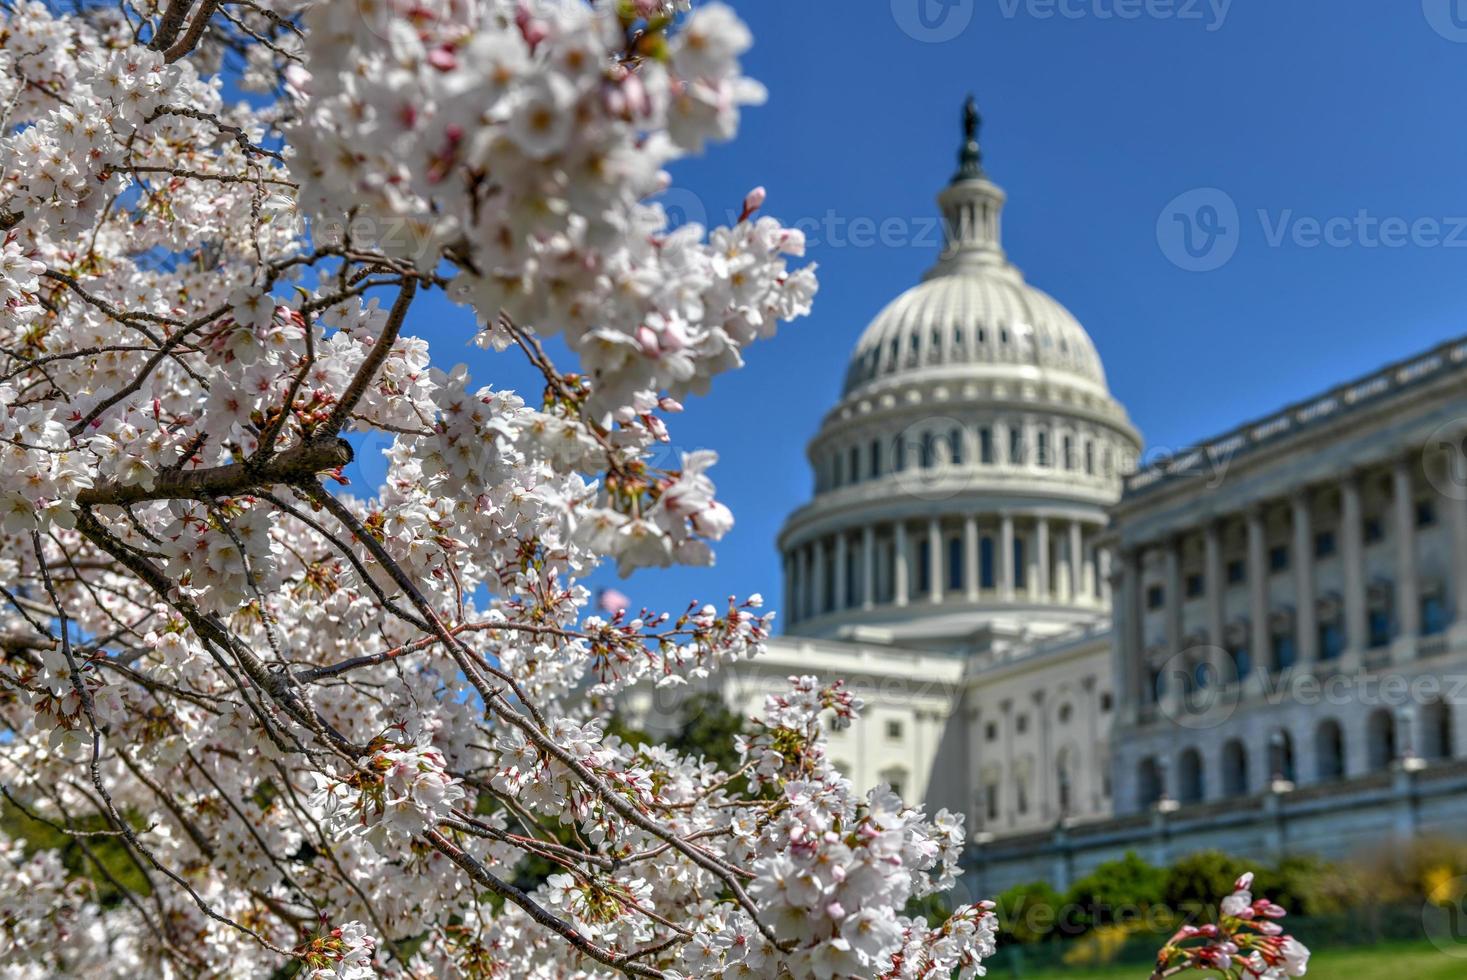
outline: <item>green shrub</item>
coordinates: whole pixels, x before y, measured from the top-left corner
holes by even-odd
[[[1090,874],[1074,882],[1067,896],[1067,903],[1075,907],[1074,913],[1077,923],[1090,927],[1134,921],[1147,915],[1155,908],[1163,907],[1167,872],[1148,863],[1133,852],[1128,852],[1123,858],[1099,865]]]
[[[1057,919],[1065,898],[1048,883],[1040,881],[1015,886],[999,894],[995,899],[1002,937],[1023,944],[1033,944],[1049,939],[1056,934]]]

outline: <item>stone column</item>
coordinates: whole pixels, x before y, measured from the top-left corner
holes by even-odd
[[[1082,534],[1082,526],[1076,519],[1069,524],[1068,551],[1068,576],[1069,580],[1068,599],[1073,604],[1081,603],[1083,594],[1088,599],[1088,594],[1084,593],[1083,556],[1084,546]]]
[[[1248,584],[1251,629],[1250,644],[1254,678],[1259,680],[1259,675],[1271,665],[1271,634],[1269,622],[1269,572],[1266,548],[1266,529],[1261,505],[1256,505],[1247,512]]]
[[[1010,825],[1014,823],[1016,811],[1015,806],[1017,796],[1017,774],[1014,762],[1014,734],[1013,703],[1011,699],[1005,699],[999,704],[1004,718],[1000,726],[1003,734],[1004,766],[1000,789]]]
[[[1448,452],[1445,464],[1447,479],[1441,501],[1448,511],[1454,584],[1454,631],[1467,632],[1467,453],[1463,450],[1460,434],[1455,444]]]
[[[997,566],[999,589],[1003,600],[1010,601],[1014,600],[1015,542],[1014,520],[1011,514],[1004,512],[1001,516],[1001,528]]]
[[[1098,728],[1098,704],[1099,696],[1096,691],[1096,678],[1088,675],[1082,682],[1084,696],[1088,744],[1083,755],[1088,755],[1088,765],[1084,766],[1088,786],[1091,812],[1100,812],[1104,776],[1100,769],[1101,755],[1103,747]]]
[[[803,545],[798,548],[797,597],[796,604],[800,622],[812,617],[810,553],[808,545]]]
[[[1037,521],[1035,539],[1036,563],[1035,561],[1037,591],[1032,590],[1037,601],[1045,602],[1052,601],[1052,583],[1049,524],[1048,518],[1040,517]]]
[[[862,609],[869,610],[874,609],[876,597],[876,552],[875,529],[873,525],[868,524],[863,528],[862,537]]]
[[[1140,614],[1140,580],[1141,557],[1138,550],[1121,550],[1117,557],[1117,590],[1119,602],[1113,614],[1116,622],[1115,635],[1119,707],[1126,724],[1136,724],[1141,703],[1143,630]]]
[[[793,555],[787,551],[783,557],[783,569],[784,575],[782,613],[789,623],[793,624],[798,618],[798,613],[793,600],[796,593],[795,570],[795,561]]]
[[[978,602],[980,589],[979,572],[979,536],[976,516],[969,514],[964,518],[963,531],[964,584],[966,600],[970,602]]]
[[[1414,645],[1421,628],[1421,615],[1418,580],[1414,486],[1411,469],[1413,458],[1405,455],[1394,462],[1392,468],[1393,506],[1396,546],[1395,615],[1400,628],[1396,651],[1397,659],[1414,657]]]
[[[814,566],[812,580],[813,587],[812,608],[812,618],[823,615],[826,611],[826,602],[828,583],[826,578],[825,545],[823,539],[817,539],[812,546],[812,562]]]
[[[848,573],[849,556],[847,534],[843,531],[838,533],[835,540],[834,566],[834,606],[836,611],[841,611],[847,608],[850,603],[850,597],[848,593],[848,585],[850,577]]]
[[[906,530],[904,522],[899,521],[894,526],[893,579],[894,604],[904,608],[909,602],[909,553]]]
[[[943,574],[944,568],[943,540],[940,520],[935,518],[929,521],[928,530],[928,558],[929,598],[932,603],[942,603],[945,583]]]
[[[1039,747],[1036,777],[1039,800],[1039,811],[1043,820],[1048,821],[1052,816],[1052,788],[1054,768],[1050,746],[1051,740],[1049,712],[1045,696],[1045,691],[1041,689],[1033,692],[1032,697],[1036,719],[1039,729]]]
[[[1182,651],[1184,641],[1183,630],[1183,594],[1181,564],[1181,538],[1173,538],[1164,543],[1164,569],[1166,646],[1169,655],[1174,656]]]
[[[1112,554],[1109,548],[1096,548],[1096,555],[1101,603],[1108,606],[1112,604]]]
[[[1341,532],[1342,540],[1343,598],[1347,642],[1346,661],[1341,667],[1347,671],[1358,666],[1363,653],[1369,647],[1368,620],[1363,534],[1363,510],[1358,475],[1349,473],[1341,482]]]
[[[1225,607],[1224,600],[1227,587],[1222,551],[1220,522],[1212,521],[1207,524],[1204,530],[1204,583],[1206,588],[1207,628],[1210,645],[1221,648],[1225,646]]]
[[[1314,537],[1309,492],[1305,489],[1297,492],[1292,498],[1293,548],[1296,600],[1296,640],[1299,668],[1306,670],[1312,669],[1318,658],[1318,635],[1316,610],[1315,563]]]

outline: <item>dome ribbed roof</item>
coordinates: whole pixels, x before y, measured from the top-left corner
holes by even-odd
[[[1088,334],[1064,306],[1042,291],[1025,283],[1017,271],[1007,265],[959,269],[932,277],[896,298],[873,320],[860,339],[852,357],[845,388],[846,394],[871,382],[901,374],[923,372],[935,366],[1024,366],[1068,374],[1104,388],[1106,383],[1101,361]]]

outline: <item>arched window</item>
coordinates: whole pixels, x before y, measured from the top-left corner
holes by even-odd
[[[1222,791],[1228,797],[1247,795],[1249,784],[1248,757],[1246,748],[1240,740],[1232,739],[1224,745],[1222,753]]]
[[[1371,714],[1367,723],[1367,755],[1369,767],[1372,771],[1382,771],[1390,768],[1397,756],[1395,721],[1389,709],[1379,708]]]
[[[1440,701],[1435,701],[1422,706],[1420,720],[1422,739],[1421,756],[1429,760],[1446,760],[1454,757],[1454,743],[1455,735],[1451,705]]]
[[[1323,783],[1343,778],[1345,774],[1345,753],[1342,727],[1335,719],[1326,719],[1319,724],[1315,737],[1316,778]]]
[[[1295,757],[1292,736],[1287,730],[1277,729],[1269,739],[1271,779],[1292,783],[1296,781]]]
[[[1202,802],[1205,795],[1204,771],[1201,753],[1195,748],[1188,748],[1182,752],[1178,760],[1178,798],[1180,802],[1189,804]]]
[[[1163,791],[1162,780],[1159,767],[1155,759],[1147,757],[1138,764],[1137,783],[1137,797],[1138,807],[1143,810],[1152,806],[1161,800]]]

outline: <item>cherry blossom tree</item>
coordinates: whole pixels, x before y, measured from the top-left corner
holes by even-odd
[[[904,916],[909,901],[951,889],[965,838],[962,817],[910,807],[885,788],[853,787],[827,760],[824,737],[860,709],[839,683],[794,677],[739,739],[734,769],[606,734],[615,701],[631,684],[681,685],[759,652],[773,625],[757,595],[671,614],[597,609],[584,583],[592,569],[706,564],[733,517],[715,496],[712,453],[686,454],[676,470],[652,464],[682,397],[741,364],[743,348],[808,311],[817,286],[799,233],[762,214],[764,192],[752,191],[732,227],[672,226],[659,200],[670,164],[735,135],[741,111],[764,94],[739,68],[751,34],[726,5],[672,0],[126,0],[122,2],[0,3],[0,434],[1,772],[7,812],[70,840],[72,858],[0,838],[0,966],[8,977],[939,977],[979,975],[996,931],[990,903],[961,906],[942,922]],[[544,389],[520,394],[474,383],[464,368],[444,368],[415,331],[414,303],[435,290],[464,308],[465,337],[534,366]],[[381,487],[345,486],[342,471],[367,435],[388,445]],[[554,364],[542,340],[553,335],[569,353]]]
[[[706,564],[733,519],[714,494],[712,453],[687,454],[674,471],[650,463],[681,398],[742,363],[742,348],[809,310],[816,283],[799,234],[760,214],[764,192],[752,192],[732,227],[671,226],[658,200],[674,161],[734,135],[741,110],[764,95],[739,69],[750,32],[720,3],[478,0],[144,0],[128,3],[0,4],[0,223],[4,232],[0,358],[4,738],[0,761],[8,809],[67,836],[86,858],[76,868],[12,839],[3,845],[3,960],[12,975],[185,976],[931,976],[977,972],[994,934],[989,906],[965,906],[940,923],[902,917],[907,901],[951,887],[965,834],[959,817],[924,814],[883,789],[859,793],[826,760],[824,729],[848,723],[858,706],[839,686],[796,677],[738,744],[736,771],[605,734],[616,696],[631,684],[681,684],[759,651],[772,625],[757,596],[673,615],[594,611],[583,579],[595,568]],[[414,330],[414,301],[435,290],[463,308],[475,340],[538,368],[544,389],[517,395],[440,366]],[[364,433],[391,442],[381,488],[342,487],[341,471]],[[575,364],[554,364],[541,340],[559,335]],[[517,872],[533,857],[557,870],[530,882]]]

